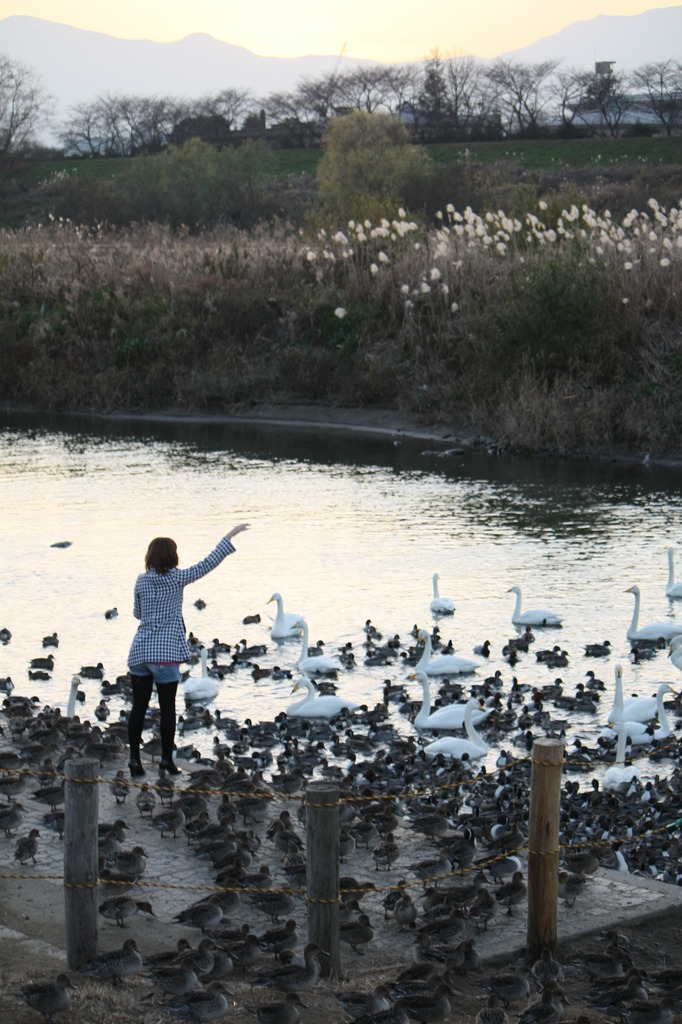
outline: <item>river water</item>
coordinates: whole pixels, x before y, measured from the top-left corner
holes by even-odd
[[[126,655],[136,624],[132,614],[133,585],[151,537],[173,535],[185,566],[205,556],[234,524],[248,520],[252,529],[236,538],[237,553],[185,593],[185,625],[203,641],[267,643],[259,666],[294,669],[301,643],[272,644],[269,635],[273,591],[282,594],[285,609],[306,617],[312,642],[323,639],[327,655],[351,642],[358,668],[338,673],[338,692],[371,707],[381,699],[383,681],[404,682],[414,700],[421,696],[404,665],[364,666],[363,625],[368,618],[386,637],[398,634],[406,648],[414,624],[430,629],[436,624],[429,609],[434,571],[440,576],[440,592],[455,600],[456,614],[438,621],[443,640],[452,640],[458,653],[472,657],[473,646],[489,639],[492,655],[477,673],[477,681],[500,669],[508,692],[513,674],[523,683],[541,688],[559,676],[571,695],[591,667],[608,685],[601,714],[569,721],[569,736],[592,742],[610,707],[615,663],[622,662],[625,693],[651,694],[662,680],[677,685],[679,674],[662,651],[651,661],[633,665],[626,634],[635,603],[626,588],[637,583],[643,596],[640,622],[682,619],[682,603],[666,599],[667,547],[674,546],[682,574],[680,470],[639,464],[568,462],[500,456],[483,451],[444,454],[444,445],[323,430],[193,422],[155,423],[4,414],[0,422],[0,535],[2,546],[0,625],[12,631],[11,641],[0,648],[0,677],[11,676],[17,692],[37,695],[43,703],[66,705],[72,675],[84,665],[101,663],[109,680],[126,671]],[[529,652],[512,669],[502,656],[502,646],[516,633],[511,623],[514,584],[522,586],[525,607],[549,607],[565,616],[561,630],[536,630],[536,648],[558,645],[569,654],[569,666],[550,671]],[[238,719],[271,719],[291,702],[291,680],[254,679],[244,667],[224,681],[213,706]],[[60,641],[49,681],[28,680],[30,659],[44,655],[42,637],[57,632]],[[99,682],[85,681],[81,717],[91,716],[101,697]],[[586,643],[609,639],[613,654],[600,662],[585,656]],[[212,733],[192,733],[197,749],[210,753]],[[259,613],[261,624],[243,625],[244,616]],[[411,725],[400,715],[400,729],[409,732]],[[124,706],[111,701],[114,715]]]

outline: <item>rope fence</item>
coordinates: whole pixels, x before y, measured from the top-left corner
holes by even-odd
[[[591,772],[607,768],[613,760],[584,761],[561,756],[564,748],[560,739],[535,740],[532,755],[511,760],[486,773],[442,781],[432,786],[409,786],[388,792],[346,793],[337,784],[302,780],[305,792],[282,792],[266,787],[235,788],[219,784],[191,783],[179,790],[171,781],[160,778],[153,782],[103,777],[97,769],[98,760],[78,759],[66,762],[64,772],[51,767],[21,768],[0,767],[0,789],[4,780],[38,780],[39,786],[34,795],[54,807],[64,802],[65,867],[63,875],[0,871],[0,880],[46,880],[62,882],[65,891],[67,928],[67,959],[75,966],[97,943],[97,890],[157,889],[245,895],[277,894],[301,897],[308,906],[309,935],[317,935],[318,946],[330,951],[327,969],[333,974],[338,968],[338,914],[341,901],[370,892],[378,895],[432,886],[490,868],[508,857],[526,853],[528,860],[529,948],[553,946],[556,936],[557,877],[560,856],[575,851],[613,846],[627,848],[648,841],[682,825],[678,810],[669,822],[647,823],[635,834],[628,826],[622,835],[609,834],[589,841],[559,843],[559,814],[562,768]],[[276,886],[189,884],[164,878],[159,880],[100,878],[97,851],[98,790],[102,786],[117,786],[127,794],[145,790],[173,800],[216,796],[228,801],[261,800],[274,806],[277,802],[303,804],[309,823],[314,819],[314,826],[307,829],[306,885]],[[339,849],[339,809],[344,805],[377,805],[381,800],[395,804],[433,798],[499,776],[515,775],[527,768],[531,776],[529,839],[522,844],[442,873],[384,884],[366,883],[354,888],[339,886],[339,858],[328,854]],[[674,737],[669,741],[629,759],[629,763],[659,758],[665,751],[678,747]],[[538,813],[556,827],[556,836],[545,842],[544,837],[551,829],[536,830],[533,819]],[[537,810],[538,781],[552,779],[553,792],[546,791]],[[80,839],[67,851],[69,836],[91,835],[90,845]],[[94,932],[84,941],[84,916],[93,923]],[[4,830],[8,839],[17,825]],[[8,798],[12,789],[3,787]],[[69,939],[70,921],[73,938]]]

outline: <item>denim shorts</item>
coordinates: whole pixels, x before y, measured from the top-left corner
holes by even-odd
[[[147,675],[151,674],[155,683],[160,684],[180,681],[180,673],[178,664],[165,665],[150,663],[146,663],[141,665],[131,666],[129,669],[131,675]]]

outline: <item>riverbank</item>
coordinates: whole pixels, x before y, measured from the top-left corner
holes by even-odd
[[[437,445],[438,453],[444,455],[475,451],[497,455],[514,450],[499,438],[479,432],[460,424],[429,420],[427,416],[413,417],[391,408],[371,409],[314,405],[276,405],[269,403],[258,403],[245,410],[229,414],[178,411],[122,412],[105,413],[92,410],[76,410],[57,413],[60,418],[91,417],[94,421],[136,423],[224,425],[228,424],[261,425],[266,427],[384,437],[396,446],[409,439]],[[531,457],[615,463],[641,464],[676,469],[682,468],[682,454],[661,456],[648,452],[614,448],[575,450],[569,453],[547,449],[532,453]],[[45,411],[35,407],[0,402],[0,413],[32,416]]]
[[[246,415],[263,406],[356,409],[371,417],[385,408],[418,424],[459,424],[451,433],[494,438],[500,448],[521,454],[600,457],[620,450],[674,459],[682,449],[680,305],[682,254],[679,214],[655,204],[619,223],[586,207],[563,208],[557,196],[550,211],[545,200],[523,218],[448,209],[447,222],[435,229],[400,216],[374,227],[354,223],[343,231],[296,232],[285,224],[245,231],[224,227],[186,235],[155,224],[116,231],[55,224],[32,231],[2,234],[3,273],[0,277],[0,326],[6,353],[0,369],[0,399],[55,411]],[[658,234],[655,248],[648,241],[655,218]]]

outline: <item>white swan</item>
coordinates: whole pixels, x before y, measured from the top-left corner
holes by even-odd
[[[663,694],[667,692],[675,692],[668,684],[662,683],[658,688],[656,697],[657,703],[657,711],[658,725],[653,731],[652,737],[654,741],[659,741],[667,739],[674,734],[670,726],[663,702]]]
[[[637,768],[631,765],[626,767],[624,763],[627,737],[627,726],[623,722],[615,724],[618,735],[618,741],[616,751],[616,759],[614,765],[607,770],[602,781],[602,788],[606,790],[621,792],[628,789],[632,782],[640,778],[640,774]]]
[[[638,586],[633,585],[625,591],[634,594],[635,602],[632,620],[626,634],[628,640],[654,640],[663,639],[668,642],[674,637],[682,633],[682,623],[669,622],[654,622],[640,628],[638,623],[640,606],[640,591]]]
[[[427,676],[464,674],[473,672],[480,667],[480,663],[457,655],[443,654],[432,657],[432,644],[430,634],[424,630],[418,630],[418,639],[424,643],[424,651],[414,670],[424,672]]]
[[[682,599],[682,582],[675,583],[674,572],[674,549],[672,546],[668,548],[668,558],[669,572],[668,581],[666,587],[666,597],[673,599]]]
[[[283,601],[281,595],[275,591],[267,603],[276,602],[277,606],[277,610],[273,625],[270,631],[270,635],[273,640],[284,639],[301,636],[301,630],[297,623],[301,617],[296,613],[285,613],[283,607]]]
[[[670,658],[671,662],[678,670],[682,671],[682,634],[674,638],[670,641],[668,656]]]
[[[411,674],[409,678],[417,680],[422,685],[423,700],[421,708],[413,723],[414,727],[419,731],[426,731],[453,730],[463,727],[466,708],[466,704],[456,703],[437,708],[431,714],[430,685],[428,676],[422,670]],[[479,706],[472,716],[472,721],[474,725],[484,722],[493,709],[483,709]]]
[[[508,592],[514,592],[516,596],[516,601],[514,610],[512,614],[512,624],[516,626],[550,626],[557,627],[561,625],[563,617],[552,611],[547,609],[535,609],[522,612],[521,609],[522,597],[521,588],[517,585],[510,587]]]
[[[326,694],[318,694],[313,684],[306,676],[302,675],[297,680],[293,688],[292,694],[301,689],[308,691],[303,698],[287,707],[286,712],[287,717],[300,717],[310,719],[323,719],[328,720],[345,711],[351,711],[361,706],[356,702],[340,698],[336,695]]]
[[[464,718],[464,727],[468,738],[450,736],[446,736],[426,745],[423,749],[424,754],[430,758],[441,754],[455,758],[460,759],[466,755],[470,759],[476,759],[486,756],[488,749],[487,744],[475,729],[471,718],[478,707],[478,699],[471,697],[467,703]]]
[[[207,701],[216,697],[219,691],[219,687],[213,679],[208,676],[207,667],[208,651],[204,648],[201,649],[201,678],[189,678],[184,682],[183,687],[184,698],[186,702],[199,701]]]
[[[454,602],[449,598],[439,596],[438,581],[439,577],[438,573],[434,573],[432,578],[433,584],[433,598],[430,604],[430,610],[435,615],[447,615],[454,614],[455,608]]]
[[[75,714],[75,705],[77,697],[78,688],[81,683],[81,677],[75,674],[72,678],[70,690],[67,704],[66,715],[69,718],[73,718]]]
[[[308,655],[309,629],[305,619],[300,618],[296,620],[299,632],[302,632],[302,643],[301,652],[296,664],[299,671],[304,672],[310,675],[329,675],[334,674],[338,671],[340,663],[333,660],[327,656],[323,655]]]
[[[615,665],[615,681],[614,702],[608,716],[609,722],[613,720],[642,723],[648,723],[656,716],[659,710],[659,694],[671,691],[668,683],[662,683],[659,687],[656,695],[645,697],[623,697],[622,678],[623,670],[621,665]]]

